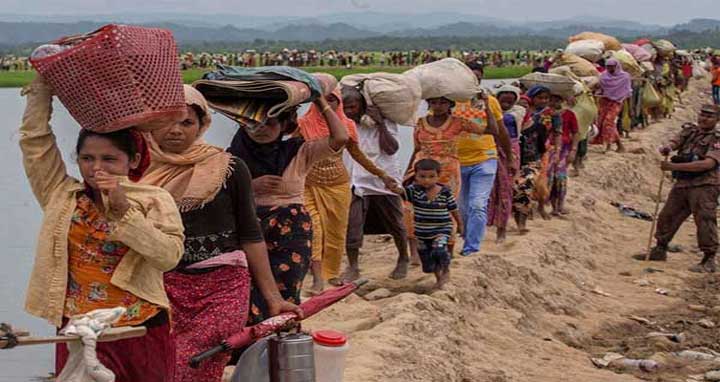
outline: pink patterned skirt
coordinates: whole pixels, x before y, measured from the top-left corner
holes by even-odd
[[[172,335],[176,345],[176,365],[174,382],[216,382],[221,380],[224,368],[231,357],[231,353],[221,353],[203,362],[199,368],[193,369],[188,366],[189,359],[198,352],[206,350],[219,344],[228,337],[243,329],[247,321],[251,278],[247,268],[239,266],[223,266],[206,273],[192,274],[181,273],[177,271],[166,273],[164,278],[165,286],[172,308]]]
[[[512,211],[513,199],[513,175],[510,170],[506,165],[507,157],[503,150],[498,145],[498,163],[494,186],[491,192],[490,199],[488,205],[488,216],[487,225],[502,228],[506,227]],[[516,153],[515,158],[520,158]]]

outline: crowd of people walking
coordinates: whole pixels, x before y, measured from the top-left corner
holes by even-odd
[[[633,78],[615,58],[599,62],[600,82],[573,98],[545,86],[506,85],[477,91],[472,100],[458,101],[444,96],[427,98],[428,113],[416,121],[412,143],[399,139],[399,126],[368,101],[357,87],[338,87],[316,98],[303,116],[295,106],[253,125],[242,121],[228,147],[209,145],[202,137],[211,128],[213,103],[194,87],[184,86],[185,116],[150,131],[134,128],[103,134],[83,129],[75,149],[81,180],[69,176],[51,126],[53,88],[41,75],[24,91],[28,98],[19,138],[27,177],[45,215],[27,299],[27,311],[60,327],[74,316],[94,309],[121,306],[127,309],[119,325],[147,327],[149,333],[141,338],[97,345],[101,362],[116,373],[117,381],[219,381],[231,354],[218,354],[195,370],[187,365],[190,357],[247,326],[288,311],[302,317],[301,299],[360,277],[364,235],[389,234],[397,250],[397,262],[388,277],[403,280],[416,264],[436,278],[434,288],[441,289],[449,282],[453,256],[481,256],[487,227],[495,227],[497,243],[508,240],[508,232],[528,233],[528,219],[558,219],[572,212],[565,202],[572,176],[584,171],[589,143],[623,152],[623,135],[650,116],[657,119],[670,115],[690,76],[683,69],[683,62],[659,58],[654,69],[643,78]],[[720,116],[718,106],[703,106],[698,125],[688,125],[661,152],[679,151],[686,160],[663,165],[663,169],[676,172],[680,179],[662,215],[651,260],[664,260],[667,246],[682,221],[675,218],[695,214],[704,257],[696,272],[714,272],[718,239],[714,210],[719,192],[720,134],[715,130]],[[507,59],[503,54],[472,52],[466,64],[480,83],[484,79],[485,61],[504,66],[506,59],[536,64],[536,71],[546,70],[545,58],[517,52]],[[666,101],[657,110],[634,106],[639,81],[652,81]],[[391,53],[383,58],[386,65],[415,65],[440,56]],[[597,100],[599,115],[595,121],[581,118],[572,109],[581,97]],[[717,105],[720,86],[720,62],[713,58],[713,91]],[[292,53],[279,59],[263,57],[256,64],[293,64]],[[65,347],[58,347],[57,370],[61,371],[67,359]],[[405,170],[399,154],[404,145],[412,154]],[[627,129],[623,123],[623,112],[636,118]]]

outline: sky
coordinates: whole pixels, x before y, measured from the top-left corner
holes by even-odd
[[[389,13],[428,13],[440,11],[483,15],[497,18],[522,21],[526,20],[535,21],[565,19],[583,15],[592,15],[598,17],[639,21],[651,24],[671,24],[684,22],[697,17],[720,17],[718,14],[708,14],[708,10],[717,9],[717,0],[488,0],[272,0],[268,1],[228,0],[67,0],[60,1],[24,0],[0,0],[0,13],[44,15],[42,14],[71,15],[120,13],[151,13],[162,12],[208,14],[216,13],[233,14],[291,16],[314,16],[330,13],[361,11],[369,11]]]

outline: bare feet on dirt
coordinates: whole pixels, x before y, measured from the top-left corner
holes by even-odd
[[[343,273],[340,278],[342,281],[347,283],[355,281],[359,279],[360,277],[360,270],[356,268],[352,268],[348,267]]]

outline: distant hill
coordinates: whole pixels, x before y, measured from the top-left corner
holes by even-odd
[[[141,25],[171,29],[180,46],[213,49],[220,47],[228,49],[273,47],[302,47],[365,50],[421,49],[444,49],[455,47],[485,49],[552,49],[564,46],[568,36],[588,30],[610,34],[627,41],[641,36],[648,37],[666,36],[689,48],[720,45],[720,20],[698,19],[671,28],[616,20],[594,19],[590,17],[552,22],[516,23],[471,15],[458,16],[452,13],[433,15],[406,15],[402,23],[398,14],[376,14],[368,12],[357,14],[357,20],[349,20],[350,14],[329,15],[314,19],[304,18],[279,18],[271,25],[259,26],[260,22],[269,22],[270,18],[263,18],[239,27],[239,21],[218,25],[219,20],[230,21],[232,15],[203,19],[180,14],[125,16],[133,20],[151,20],[158,17],[174,18],[172,21],[142,22]],[[59,37],[93,31],[111,20],[59,22],[40,21],[1,21],[8,19],[9,15],[0,15],[0,52],[25,52],[35,45],[53,40]],[[47,16],[47,20],[73,19],[66,16],[59,17]],[[437,22],[451,20],[454,16],[461,20],[438,25]],[[417,27],[419,21],[428,21],[426,26]],[[390,31],[391,21],[397,22]],[[22,20],[34,18],[18,16]],[[184,21],[177,21],[183,17],[189,17]],[[342,22],[327,22],[340,19]]]
[[[712,19],[694,19],[689,22],[683,24],[679,24],[672,28],[673,32],[683,31],[696,32],[701,32],[709,30],[715,30],[720,29],[720,20]]]
[[[85,22],[73,23],[48,23],[26,22],[0,22],[0,44],[8,45],[10,46],[33,42],[43,42],[53,40],[58,38],[64,36],[87,32],[96,29],[103,25],[98,23]]]
[[[390,35],[400,37],[425,37],[429,36],[436,37],[450,36],[467,37],[473,37],[511,35],[521,34],[528,31],[520,30],[515,30],[507,28],[503,28],[490,24],[477,24],[466,22],[460,22],[429,29],[424,29],[420,28],[388,33]]]

